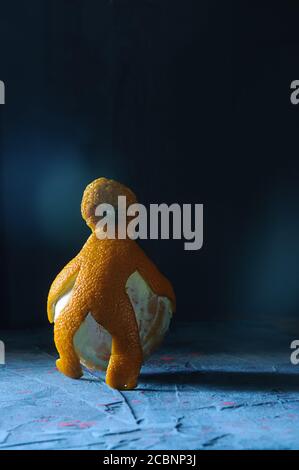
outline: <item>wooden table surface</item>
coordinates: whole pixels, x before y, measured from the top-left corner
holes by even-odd
[[[51,327],[38,331],[0,332],[0,339],[6,343],[6,365],[0,367],[0,449],[209,449],[299,449],[299,366],[292,365],[290,359],[290,342],[296,338],[296,332],[290,328],[283,329],[262,323],[254,324],[239,321],[232,323],[206,323],[186,324],[174,323],[163,347],[144,365],[138,386],[134,391],[121,392],[108,388],[103,379],[103,374],[96,374],[85,371],[84,377],[78,381],[69,379],[60,374],[55,367],[56,354],[53,344]]]

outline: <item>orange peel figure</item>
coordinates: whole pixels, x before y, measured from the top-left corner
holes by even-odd
[[[118,196],[126,196],[127,206],[138,201],[132,191],[118,182],[104,178],[99,178],[88,185],[84,192],[81,207],[82,216],[91,229],[92,233],[78,255],[65,266],[52,283],[49,293],[47,307],[49,321],[54,323],[54,339],[60,357],[56,363],[58,370],[70,378],[80,378],[82,374],[81,364],[93,369],[107,370],[106,377],[107,384],[116,389],[133,389],[136,385],[142,363],[159,344],[168,328],[171,317],[175,309],[175,295],[171,285],[135,241],[128,238],[99,239],[94,231],[100,218],[95,215],[97,206],[102,203],[107,203],[117,208]]]

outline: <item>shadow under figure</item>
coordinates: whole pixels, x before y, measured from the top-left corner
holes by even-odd
[[[137,202],[135,194],[129,189],[116,181],[100,178],[88,185],[84,192],[81,206],[82,216],[93,232],[77,256],[67,264],[55,279],[49,291],[47,308],[49,321],[54,323],[54,339],[60,358],[56,363],[59,371],[72,378],[80,378],[82,374],[81,363],[91,369],[107,370],[106,379],[107,384],[116,389],[130,389],[135,388],[142,363],[159,344],[168,328],[172,314],[175,310],[175,295],[171,284],[160,272],[134,240],[128,238],[120,239],[117,235],[117,226],[115,238],[98,239],[95,228],[102,217],[96,216],[96,209],[101,203],[110,204],[117,211],[118,196],[126,196],[127,206]]]

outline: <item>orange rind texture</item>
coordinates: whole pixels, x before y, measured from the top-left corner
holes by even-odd
[[[92,232],[79,254],[65,266],[55,279],[50,289],[47,306],[49,322],[54,322],[55,310],[59,302],[65,302],[54,324],[54,339],[60,357],[56,364],[59,371],[72,378],[80,378],[82,373],[80,352],[76,351],[75,336],[91,313],[95,322],[111,336],[111,348],[106,377],[107,384],[116,389],[130,389],[135,388],[144,356],[142,338],[142,329],[136,317],[136,310],[127,290],[127,281],[134,273],[138,273],[152,294],[169,301],[169,312],[175,311],[175,295],[171,284],[159,271],[134,240],[126,239],[107,239],[99,240],[94,232],[97,221],[94,212],[98,204],[105,203],[116,205],[118,196],[123,195],[127,196],[127,204],[136,203],[136,198],[132,191],[119,183],[102,177],[89,184],[84,193],[81,207],[82,215]],[[161,313],[157,316],[153,314],[153,326],[148,335],[154,347],[161,341],[160,329],[162,324]]]

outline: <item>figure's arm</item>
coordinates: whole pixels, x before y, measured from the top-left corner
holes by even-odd
[[[79,254],[65,266],[55,279],[52,284],[48,295],[47,308],[48,318],[51,324],[54,320],[54,313],[55,305],[58,299],[64,295],[73,285],[78,274],[80,267],[80,259]]]
[[[148,258],[144,256],[139,265],[137,269],[141,275],[148,283],[153,292],[157,295],[163,297],[167,297],[171,301],[173,312],[176,310],[176,299],[175,294],[173,288],[171,284],[165,276],[160,273],[160,272],[153,262]]]

